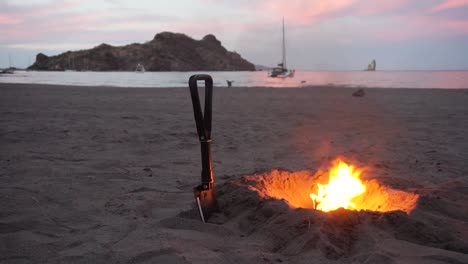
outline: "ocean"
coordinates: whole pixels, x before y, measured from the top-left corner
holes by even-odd
[[[468,71],[377,71],[373,72],[359,71],[296,71],[295,78],[267,78],[267,71],[247,72],[147,72],[143,73],[127,72],[54,72],[26,71],[17,71],[13,74],[0,75],[0,83],[23,83],[92,86],[137,87],[157,88],[162,87],[187,87],[188,80],[191,75],[200,73],[209,74],[213,77],[215,87],[227,87],[226,80],[234,80],[233,87],[239,86],[246,87],[297,87],[320,86],[333,86],[379,88],[431,88],[454,89],[468,89]]]

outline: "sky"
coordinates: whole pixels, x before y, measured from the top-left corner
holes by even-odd
[[[247,0],[141,0],[137,1],[111,0],[0,0],[0,68],[11,66],[24,67],[34,63],[36,54],[56,55],[68,50],[88,49],[103,43],[122,45],[149,41],[159,32],[167,31],[183,33],[198,40],[207,34],[214,34],[228,50],[237,52],[254,64],[273,66],[281,60],[281,23],[283,16],[286,24],[287,61],[288,67],[302,70],[362,70],[372,59],[376,59],[378,70],[447,70],[468,69],[468,0]]]

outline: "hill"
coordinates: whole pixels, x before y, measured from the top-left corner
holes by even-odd
[[[91,49],[76,51],[70,51],[54,56],[47,56],[41,53],[36,56],[36,62],[27,69],[39,70],[62,71],[67,70],[88,71],[134,71],[136,66],[142,64],[149,71],[254,71],[256,66],[244,59],[236,52],[231,52],[224,48],[219,40],[212,34],[207,35],[200,40],[196,40],[184,34],[168,32],[163,32],[155,35],[152,40],[142,44],[136,43],[124,46],[113,46],[106,44],[102,44]]]

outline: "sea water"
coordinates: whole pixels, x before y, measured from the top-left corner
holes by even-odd
[[[204,73],[213,76],[215,87],[227,87],[227,80],[234,81],[233,87],[275,87],[279,88],[286,87],[334,86],[380,88],[428,88],[463,89],[468,88],[468,71],[377,71],[373,72],[359,71],[297,71],[294,78],[269,78],[266,71],[246,72],[149,72],[142,73],[129,72],[75,72],[17,71],[13,74],[0,74],[0,83],[22,83],[91,86],[137,87],[157,88],[162,87],[187,87],[189,77],[194,74]]]

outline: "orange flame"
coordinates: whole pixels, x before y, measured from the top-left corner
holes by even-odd
[[[346,209],[356,209],[356,204],[352,200],[366,191],[366,187],[360,179],[361,171],[356,169],[352,166],[347,164],[341,160],[337,160],[335,165],[330,172],[328,184],[323,185],[317,182],[318,190],[317,194],[310,194],[310,198],[313,200],[315,208],[322,211],[328,212],[342,207]]]

